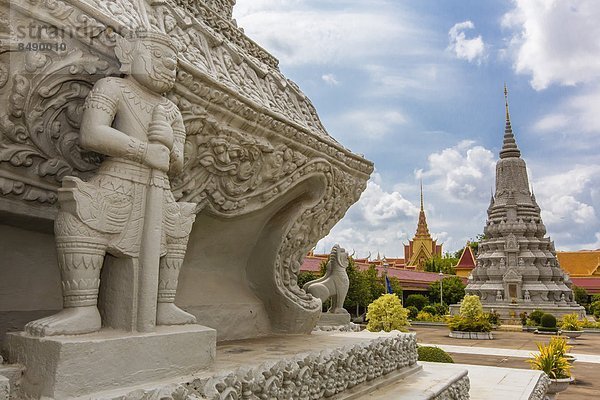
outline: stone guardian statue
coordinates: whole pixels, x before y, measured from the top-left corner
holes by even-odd
[[[346,270],[348,266],[348,254],[345,249],[336,244],[332,249],[327,263],[325,275],[318,279],[306,283],[303,288],[306,292],[320,299],[323,303],[331,298],[331,306],[326,314],[340,314],[344,316],[348,316],[348,321],[344,323],[349,322],[349,314],[343,307],[344,301],[349,288],[349,279]]]
[[[195,317],[176,307],[174,301],[180,271],[193,221],[195,204],[175,202],[167,175],[176,175],[182,171],[185,133],[182,117],[176,105],[162,95],[173,87],[176,77],[177,51],[168,36],[157,32],[140,31],[116,41],[115,53],[121,64],[123,78],[105,77],[96,83],[85,101],[80,134],[80,146],[106,156],[96,175],[86,182],[74,177],[65,177],[59,192],[60,209],[54,226],[63,294],[63,310],[55,315],[28,323],[25,331],[37,336],[90,333],[101,329],[101,317],[97,306],[101,272],[106,253],[121,259],[131,259],[138,267],[138,279],[133,296],[137,296],[137,331],[151,331],[154,326],[194,323]]]

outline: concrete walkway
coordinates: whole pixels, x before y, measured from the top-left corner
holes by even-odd
[[[499,356],[523,358],[531,358],[532,353],[537,353],[537,351],[521,350],[501,348],[489,348],[441,344],[433,344],[419,343],[419,345],[426,346],[433,346],[438,347],[447,352],[454,353],[469,354],[484,355]],[[593,363],[600,364],[600,356],[596,355],[573,353],[572,351],[568,354],[572,354],[578,362]]]
[[[443,327],[412,326],[410,330],[416,333],[419,345],[429,344],[442,348],[450,354],[456,363],[480,366],[516,368],[524,373],[531,371],[531,366],[525,361],[531,357],[531,353],[537,353],[537,343],[548,343],[551,336],[541,335],[536,335],[530,332],[508,331],[494,331],[494,340],[486,340],[454,339],[448,337],[448,329]],[[569,354],[573,354],[577,359],[572,368],[571,372],[575,380],[566,391],[560,394],[560,399],[583,400],[600,399],[600,382],[598,378],[598,370],[600,362],[600,334],[585,334],[576,340],[576,344],[570,349]],[[472,384],[477,384],[477,380],[471,379]],[[471,393],[474,399],[476,391],[472,390]],[[503,400],[512,400],[509,395]],[[474,371],[469,376],[478,372]]]

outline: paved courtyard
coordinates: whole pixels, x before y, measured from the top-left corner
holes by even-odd
[[[528,332],[494,331],[495,340],[481,340],[455,339],[448,337],[448,329],[444,327],[413,326],[409,329],[417,334],[417,341],[421,344],[437,345],[450,353],[456,363],[526,369],[530,369],[529,364],[525,362],[530,353],[537,350],[536,343],[540,342],[547,343],[551,337],[538,335]],[[600,334],[585,334],[577,340],[578,344],[571,349],[570,353],[575,355],[577,360],[573,366],[572,374],[576,381],[566,391],[561,393],[560,398],[574,400],[587,400],[600,398],[600,379],[597,372],[600,367]]]

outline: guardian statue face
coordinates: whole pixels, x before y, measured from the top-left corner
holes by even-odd
[[[122,39],[117,42],[117,46],[115,52],[121,63],[121,72],[131,76],[133,79],[143,86],[156,93],[164,93],[172,89],[176,78],[177,56],[177,52],[169,37],[163,34],[153,32],[151,33],[138,33],[135,37]]]
[[[176,54],[170,47],[160,43],[148,40],[144,40],[140,44],[135,52],[131,68],[131,76],[138,82],[147,88],[158,93],[164,93],[172,89],[175,82],[177,61]]]

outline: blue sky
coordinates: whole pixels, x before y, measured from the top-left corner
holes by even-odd
[[[336,242],[362,256],[379,252],[389,257],[403,256],[403,246],[415,234],[419,202],[419,179],[423,180],[426,213],[431,234],[444,244],[444,251],[454,251],[483,231],[504,127],[503,82],[508,85],[512,125],[548,230],[558,250],[600,249],[600,11],[600,1],[590,0],[441,1],[359,0],[237,0],[233,16],[248,35],[279,59],[282,72],[297,83],[314,104],[328,132],[342,144],[374,162],[376,170],[360,200],[317,246],[317,252],[327,252]]]

